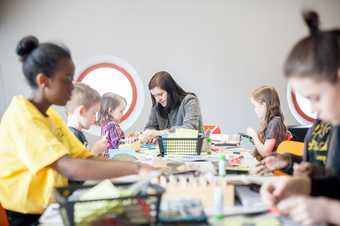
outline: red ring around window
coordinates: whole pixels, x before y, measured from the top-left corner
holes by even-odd
[[[123,74],[128,80],[132,88],[132,101],[130,106],[126,113],[123,115],[122,120],[123,121],[127,119],[130,116],[134,109],[136,105],[137,99],[137,90],[136,85],[131,75],[122,67],[112,63],[98,63],[100,64],[95,64],[89,67],[83,71],[80,75],[77,80],[77,82],[81,82],[85,77],[89,75],[89,73],[97,69],[102,68],[113,68],[117,70]]]
[[[309,122],[314,122],[315,120],[316,119],[312,118],[306,114],[304,112],[300,107],[297,101],[296,95],[294,91],[291,91],[291,98],[295,109],[300,116],[304,119]]]

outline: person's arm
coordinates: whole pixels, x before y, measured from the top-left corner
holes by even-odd
[[[182,100],[187,102],[184,103],[184,116],[183,123],[181,126],[177,126],[177,127],[190,129],[198,130],[202,129],[200,128],[201,124],[201,113],[199,101],[197,97],[195,95],[187,100]],[[177,128],[176,127],[172,127],[175,128]]]
[[[150,129],[146,129],[143,133],[139,138],[142,143],[149,143],[153,144],[156,143],[158,137],[166,134],[170,131],[168,130],[160,130]]]
[[[277,207],[282,214],[289,217],[293,220],[300,224],[305,225],[317,225],[329,223],[340,225],[340,218],[338,213],[340,206],[340,202],[335,200],[322,197],[314,198],[316,197],[300,196],[294,196],[289,198],[285,199],[278,204]]]
[[[86,159],[76,159],[69,156],[65,155],[53,163],[52,166],[56,171],[65,177],[74,180],[97,180],[113,178],[128,175],[134,174],[138,174],[142,170],[148,171],[153,169],[152,167],[144,164],[139,164],[131,162],[124,161],[110,160],[102,160],[94,157]]]
[[[260,154],[261,156],[266,157],[271,155],[275,146],[276,142],[276,140],[274,139],[268,139],[263,143],[259,140],[258,136],[254,136],[256,137],[253,137],[254,144],[257,150]]]
[[[335,225],[340,225],[340,216],[339,212],[340,208],[340,202],[338,201],[332,200],[328,200],[330,201],[326,204],[328,205],[327,207],[329,223],[331,223]]]
[[[90,149],[91,152],[96,156],[102,156],[105,152],[107,149],[107,142],[105,137],[102,137],[94,143]]]
[[[293,174],[293,162],[297,162],[301,161],[302,158],[289,153],[281,154],[279,154],[275,153],[265,158],[260,162],[258,163],[255,169],[255,174],[258,175],[265,175],[272,172],[276,170],[279,170],[285,173],[290,175]]]
[[[264,201],[270,206],[275,206],[281,201],[289,197],[296,195],[311,195],[311,179],[307,177],[290,177],[278,177],[274,179],[269,180],[262,185],[261,190],[261,195]]]
[[[261,142],[255,130],[251,128],[248,128],[248,134],[253,138],[257,151],[264,157],[271,155],[276,149],[279,143],[283,141],[282,139],[287,136],[287,133],[286,128],[283,123],[281,118],[277,117],[272,118],[265,129],[264,136],[264,142]]]
[[[103,133],[105,134],[107,142],[107,148],[110,149],[114,149],[119,147],[119,143],[120,139],[117,129],[116,125],[115,125],[112,123],[111,123],[104,128],[103,129]]]
[[[256,131],[252,128],[247,128],[247,134],[252,137],[255,147],[258,152],[262,157],[266,157],[271,155],[274,149],[276,143],[276,139],[272,138],[273,139],[266,139],[264,143],[261,142],[258,136]]]
[[[159,130],[159,125],[158,123],[156,113],[157,115],[156,108],[157,107],[152,107],[148,120],[147,124],[145,125],[144,130]]]

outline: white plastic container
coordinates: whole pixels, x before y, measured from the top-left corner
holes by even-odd
[[[219,156],[218,169],[218,175],[220,176],[224,176],[226,175],[225,168],[225,156],[222,152]]]

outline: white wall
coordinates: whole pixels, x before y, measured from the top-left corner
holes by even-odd
[[[300,10],[307,7],[316,9],[320,14],[324,27],[340,26],[340,0],[279,0],[275,1],[265,0],[162,0],[102,0],[98,1],[84,0],[1,0],[0,5],[0,82],[1,94],[0,112],[1,114],[13,95],[28,94],[28,88],[21,73],[21,68],[14,51],[17,41],[26,34],[36,35],[41,41],[61,41],[71,49],[75,63],[80,64],[95,56],[111,54],[123,58],[135,67],[147,87],[148,80],[155,71],[168,70],[185,90],[195,92],[200,98],[204,121],[220,125],[224,131],[229,133],[244,130],[248,125],[257,126],[257,121],[249,100],[249,93],[255,88],[263,84],[271,84],[277,88],[281,97],[283,110],[288,124],[296,124],[289,111],[286,99],[286,83],[282,74],[282,64],[290,47],[307,32],[300,15]],[[145,106],[140,117],[131,130],[140,130],[145,124],[151,104],[148,93]]]

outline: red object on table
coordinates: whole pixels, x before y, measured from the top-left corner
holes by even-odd
[[[239,155],[235,156],[228,160],[229,165],[232,166],[239,166],[241,164],[241,160],[243,157],[242,155]]]

